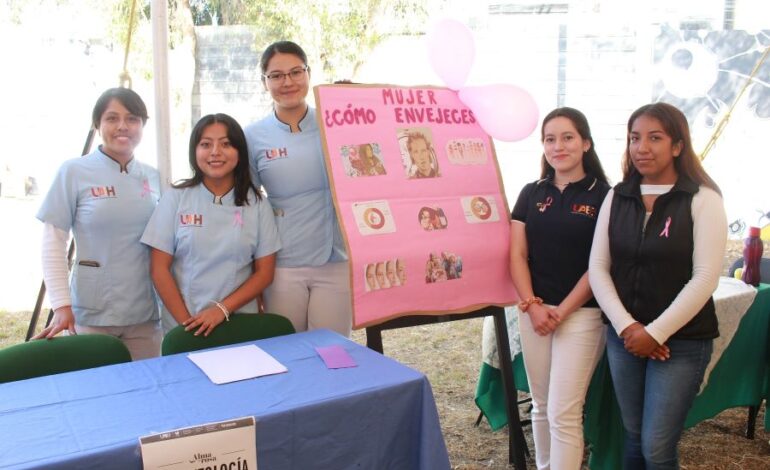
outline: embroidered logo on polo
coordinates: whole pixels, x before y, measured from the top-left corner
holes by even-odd
[[[571,209],[571,213],[574,214],[587,216],[591,218],[595,218],[597,214],[597,210],[595,206],[584,204],[572,204]]]
[[[287,148],[274,148],[265,150],[265,157],[269,160],[273,160],[288,157],[288,153]]]
[[[117,198],[115,187],[113,186],[99,186],[97,187],[91,187],[90,191],[93,197],[98,198]]]
[[[180,214],[180,225],[182,226],[203,227],[203,214]]]
[[[536,205],[538,209],[541,213],[545,212],[550,206],[553,202],[553,198],[551,196],[547,196],[544,202],[540,202],[536,203]]]

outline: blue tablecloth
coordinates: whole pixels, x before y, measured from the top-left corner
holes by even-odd
[[[138,437],[171,429],[246,416],[256,416],[258,467],[265,470],[348,469],[450,469],[430,384],[424,375],[329,331],[321,330],[254,342],[288,368],[287,373],[216,386],[183,354],[4,384],[0,385],[0,468],[46,468],[141,469],[141,459]],[[314,347],[341,344],[357,363],[359,367],[329,370],[318,356]]]

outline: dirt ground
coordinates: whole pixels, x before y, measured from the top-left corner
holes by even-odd
[[[493,433],[484,420],[477,428],[474,424],[479,412],[474,402],[475,389],[482,360],[481,353],[482,319],[471,320],[385,331],[383,335],[383,347],[385,354],[426,374],[432,385],[444,436],[453,470],[511,469],[507,464],[507,427]],[[730,409],[686,431],[680,444],[681,466],[682,470],[770,470],[770,434],[763,431],[764,407],[757,420],[756,435],[754,441],[744,438],[747,414],[747,408]],[[725,258],[725,271],[731,262],[741,256],[742,242],[729,242]],[[530,429],[526,426],[525,434],[530,452],[534,451]],[[365,345],[364,331],[355,331],[352,338]],[[528,459],[528,468],[535,469],[533,459]],[[522,417],[526,417],[526,406],[521,406]],[[767,243],[764,253],[770,253]]]

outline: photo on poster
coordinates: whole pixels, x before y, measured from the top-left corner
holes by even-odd
[[[401,258],[397,258],[395,261],[396,275],[398,279],[398,282],[400,286],[406,285],[407,282],[406,267],[404,260]]]
[[[441,230],[446,229],[448,225],[448,221],[442,208],[435,206],[434,207],[422,206],[418,212],[418,221],[421,228],[426,231]]]
[[[406,277],[405,266],[403,260],[399,258],[378,262],[369,263],[364,266],[365,288],[367,292],[384,289],[399,287],[406,284]]]
[[[357,145],[345,145],[340,148],[340,153],[345,171],[346,175],[353,178],[371,176],[385,175],[386,171],[383,160],[379,144],[375,143],[365,143]]]
[[[432,133],[430,129],[425,127],[417,127],[415,128],[403,128],[398,130],[398,138],[403,164],[407,178],[412,179],[420,179],[441,177],[438,160],[434,146]]]
[[[487,195],[483,196],[473,196],[460,198],[466,221],[471,224],[496,222],[499,221],[499,215],[494,196],[492,195]]]
[[[376,263],[375,273],[377,282],[380,289],[386,289],[392,287],[388,281],[386,273],[386,263],[381,261]]]
[[[391,233],[396,231],[395,223],[388,202],[384,200],[377,201],[357,202],[352,204],[352,209],[359,232],[364,236]]]
[[[400,280],[397,274],[397,259],[386,260],[385,266],[386,272],[386,277],[391,288],[392,287],[397,287],[401,286]]]
[[[425,283],[435,283],[462,278],[462,258],[454,253],[444,251],[439,254],[435,253],[430,253],[425,266]]]
[[[449,162],[456,165],[479,165],[486,164],[488,159],[486,146],[482,139],[455,139],[449,141],[446,145],[446,152]]]
[[[376,263],[369,263],[364,266],[365,283],[365,287],[367,292],[378,290],[380,289],[376,276]]]

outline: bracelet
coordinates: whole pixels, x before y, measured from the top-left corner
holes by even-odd
[[[534,296],[526,300],[522,300],[518,305],[519,310],[526,313],[530,305],[535,304],[542,305],[543,301],[540,297]]]
[[[225,317],[225,320],[229,322],[230,311],[227,308],[223,303],[214,300],[210,301],[213,303],[221,310]]]

